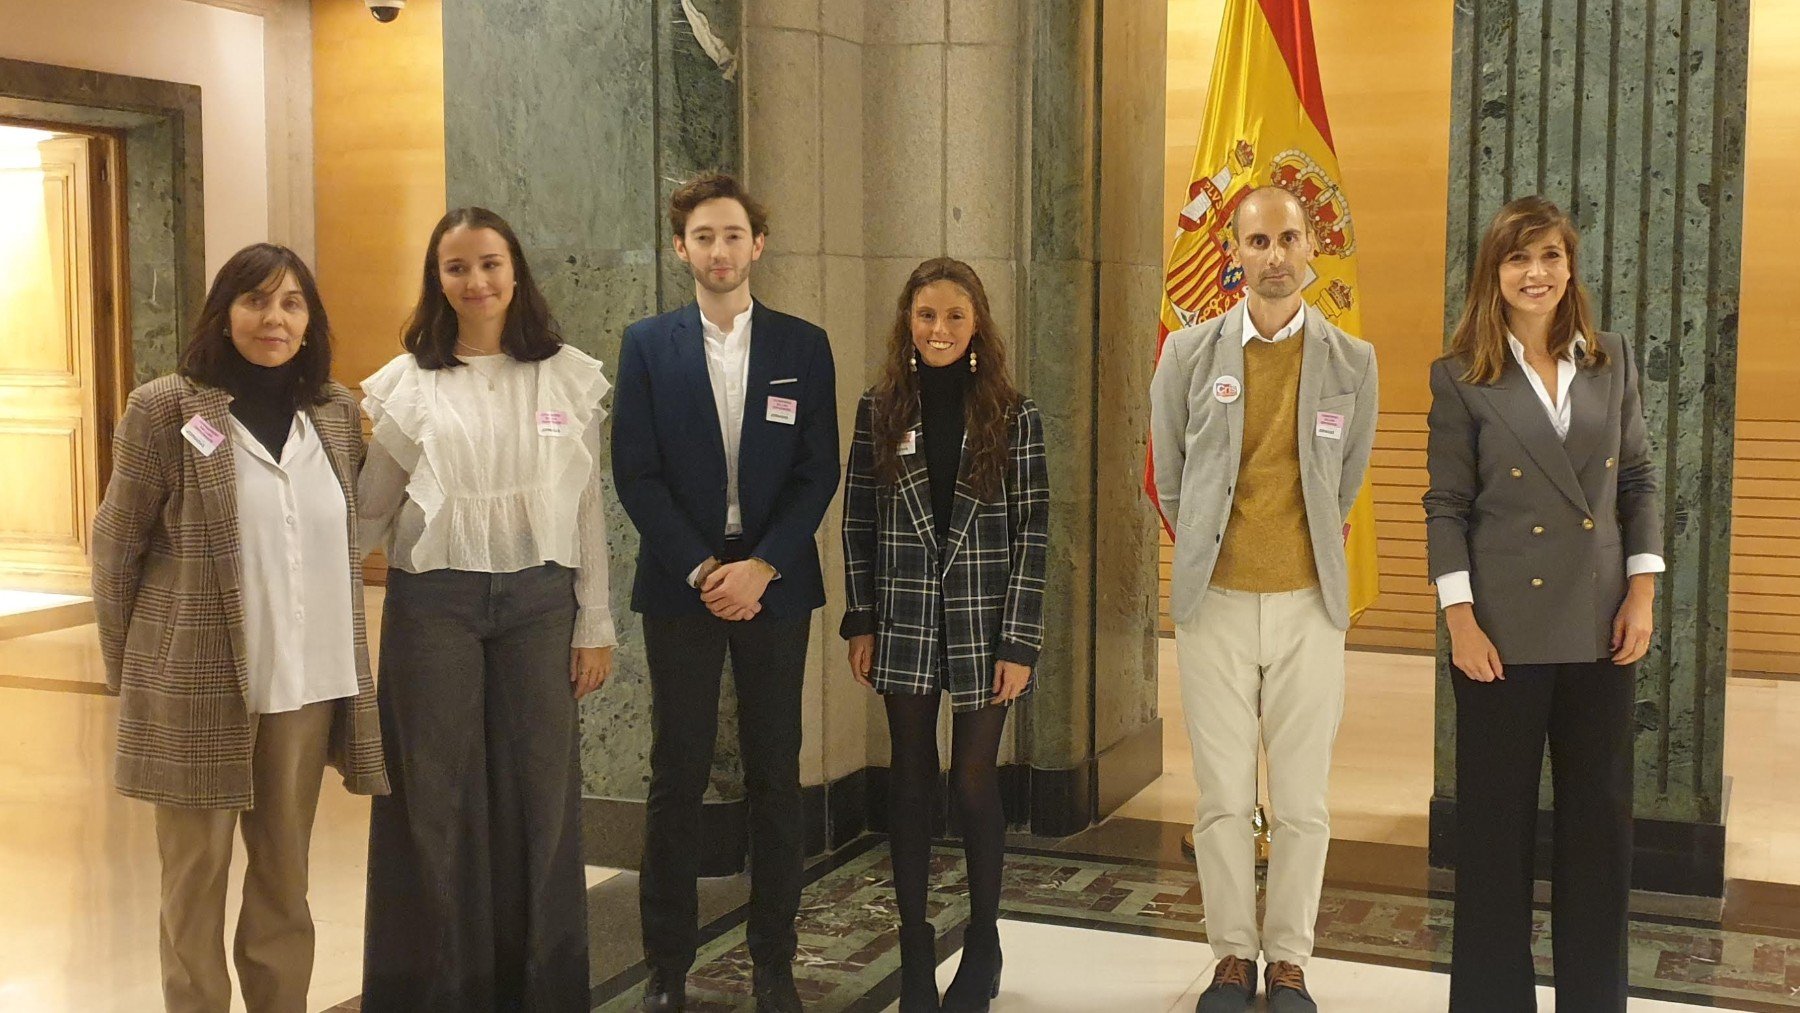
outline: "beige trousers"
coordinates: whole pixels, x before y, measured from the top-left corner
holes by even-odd
[[[1175,630],[1183,702],[1199,796],[1195,829],[1196,863],[1202,889],[1207,935],[1216,955],[1305,964],[1311,953],[1330,833],[1327,793],[1332,747],[1343,710],[1345,633],[1331,622],[1318,589],[1262,594],[1209,588],[1196,620]],[[1258,733],[1267,756],[1271,835],[1265,914],[1260,934],[1257,925],[1257,872],[1252,816],[1257,806]]]
[[[314,955],[314,929],[307,901],[309,843],[325,765],[335,701],[325,701],[294,711],[253,718],[255,808],[245,811],[156,806],[156,829],[161,862],[161,961],[165,1006],[168,1013],[226,1013],[231,1007],[231,985],[224,952],[225,913],[234,831],[241,828],[247,864],[234,951],[245,1004],[250,1013],[305,1013]]]

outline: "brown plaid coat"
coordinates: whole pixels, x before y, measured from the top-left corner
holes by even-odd
[[[114,438],[114,470],[94,522],[93,597],[108,686],[120,694],[115,780],[120,793],[156,803],[197,808],[250,809],[253,805],[252,736],[247,706],[235,470],[228,444],[205,457],[179,434],[183,424],[199,414],[230,439],[227,392],[178,376],[164,376],[133,391]],[[337,703],[329,756],[354,794],[384,794],[388,791],[365,630],[355,488],[365,450],[356,402],[343,386],[331,383],[327,402],[308,411],[333,465],[348,507],[350,546],[346,577],[351,583],[359,693]]]

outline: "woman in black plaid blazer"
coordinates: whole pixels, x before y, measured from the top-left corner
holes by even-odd
[[[998,989],[1001,960],[997,922],[1004,830],[996,763],[1000,737],[1011,702],[1030,692],[1041,639],[1049,496],[1041,420],[1035,406],[1012,387],[984,287],[968,264],[940,257],[919,265],[900,294],[884,376],[861,400],[849,462],[844,521],[847,610],[841,627],[855,678],[884,695],[892,744],[889,825],[902,943],[902,1011],[938,1010],[932,925],[925,919],[933,788],[938,778],[937,727],[940,694],[949,694],[953,716],[951,780],[964,841],[972,909],[961,966],[943,1000],[943,1010],[985,1010]]]

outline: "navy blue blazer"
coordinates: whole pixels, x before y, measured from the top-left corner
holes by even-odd
[[[723,553],[727,478],[723,441],[708,372],[700,312],[693,304],[633,323],[625,332],[613,398],[612,463],[617,495],[641,536],[631,608],[640,614],[662,616],[704,613],[707,608],[686,577],[707,558]],[[815,325],[755,303],[752,311],[745,408],[739,449],[738,490],[744,546],[779,571],[762,598],[764,617],[798,617],[823,606],[825,594],[815,537],[839,481],[835,368],[826,333]],[[768,409],[771,397],[797,401],[794,422],[771,421]]]

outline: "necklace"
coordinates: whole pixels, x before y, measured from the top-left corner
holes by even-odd
[[[474,353],[473,357],[482,360],[489,360],[503,357],[503,353],[495,353],[485,352],[467,344],[458,339],[455,344],[458,348],[467,350]],[[496,389],[495,385],[494,372],[477,368],[476,372],[485,380],[488,390],[492,392]],[[472,363],[470,368],[476,368]]]

